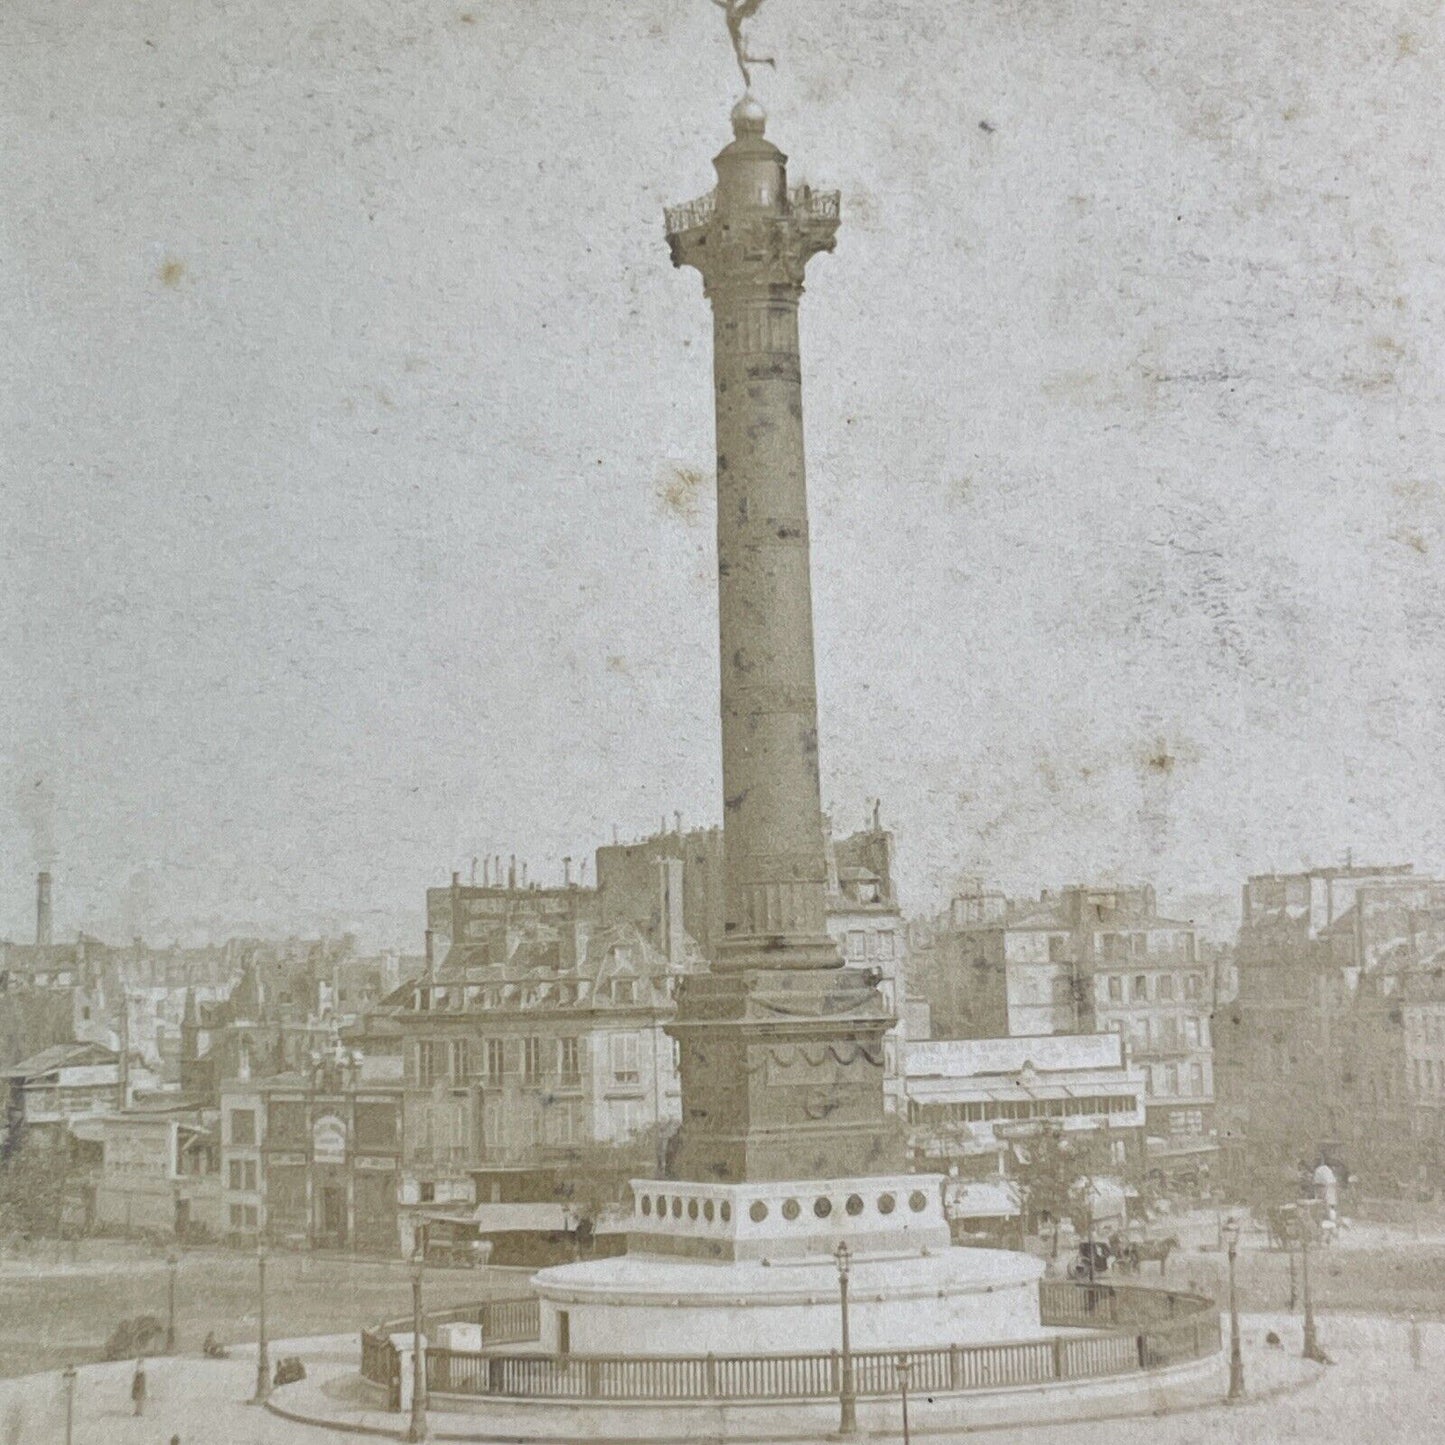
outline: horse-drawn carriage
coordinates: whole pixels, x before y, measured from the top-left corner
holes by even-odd
[[[1180,1247],[1177,1236],[1131,1238],[1116,1232],[1106,1240],[1081,1241],[1076,1258],[1069,1265],[1068,1276],[1075,1281],[1095,1279],[1112,1269],[1121,1274],[1138,1275],[1145,1263],[1158,1262],[1161,1276],[1165,1273],[1168,1257]]]
[[[1298,1202],[1272,1205],[1266,1209],[1264,1219],[1269,1250],[1286,1250],[1295,1248],[1306,1238],[1310,1244],[1329,1244],[1337,1226],[1334,1216],[1322,1201],[1307,1199]]]

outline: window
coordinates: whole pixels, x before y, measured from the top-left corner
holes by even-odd
[[[862,960],[866,959],[867,935],[863,930],[850,930],[847,936],[847,952],[850,960]]]
[[[635,984],[633,979],[615,979],[612,984],[612,993],[614,1002],[623,1005],[632,1005],[635,1000]]]
[[[1134,976],[1132,996],[1134,1001],[1148,1001],[1148,977],[1144,973]]]
[[[611,1101],[611,1109],[614,1133],[614,1139],[619,1142],[629,1139],[641,1129],[643,1122],[640,1101],[635,1099],[616,1099]]]
[[[500,1085],[505,1071],[505,1050],[504,1039],[492,1038],[485,1041],[484,1056],[484,1075],[487,1082],[493,1085]]]
[[[255,1130],[256,1115],[253,1109],[236,1109],[230,1113],[230,1142],[237,1146],[252,1146],[256,1143]]]
[[[419,1182],[419,1203],[434,1203],[436,1196],[436,1187],[434,1181]]]
[[[444,1077],[447,1064],[447,1056],[445,1052],[445,1043],[423,1039],[416,1044],[416,1080],[421,1087],[429,1087],[438,1080]]]
[[[239,1229],[243,1227],[243,1222],[244,1218],[242,1205],[230,1205],[229,1214],[230,1223],[233,1229]]]
[[[1202,989],[1202,980],[1199,974],[1188,974],[1185,979],[1185,990],[1186,996],[1189,1000],[1196,1001],[1201,997]]]
[[[531,1084],[539,1083],[542,1075],[541,1054],[541,1039],[535,1036],[528,1036],[523,1041],[523,1064],[524,1082]]]
[[[878,933],[878,940],[879,956],[884,959],[893,959],[895,955],[895,934],[891,929]]]
[[[1107,981],[1109,1002],[1123,1002],[1123,979],[1117,975],[1110,975]]]
[[[1179,1092],[1179,1070],[1177,1065],[1171,1064],[1166,1067],[1166,1084],[1168,1095],[1177,1096]]]
[[[1048,938],[1048,960],[1052,963],[1064,962],[1066,938],[1064,935],[1052,934]]]
[[[580,1083],[580,1061],[579,1040],[575,1037],[564,1037],[559,1040],[559,1070],[563,1084],[575,1086]]]
[[[549,1102],[543,1117],[544,1143],[554,1146],[566,1146],[577,1142],[577,1100],[554,1099]]]
[[[610,1043],[610,1053],[613,1077],[616,1083],[636,1084],[640,1081],[639,1054],[639,1042],[637,1034],[613,1034]]]
[[[268,1134],[271,1143],[279,1147],[305,1147],[308,1141],[307,1112],[303,1101],[272,1101],[269,1105],[269,1123]]]
[[[1159,974],[1157,986],[1157,995],[1160,1000],[1173,1000],[1175,996],[1175,978],[1173,974]]]
[[[242,1160],[231,1160],[229,1164],[229,1188],[233,1191],[239,1191],[243,1190]]]
[[[1201,1045],[1201,1031],[1200,1020],[1194,1017],[1186,1017],[1185,1022],[1185,1028],[1186,1040],[1190,1047],[1196,1048]]]
[[[395,1104],[383,1102],[359,1102],[355,1109],[356,1146],[360,1150],[395,1150],[398,1140],[398,1112]]]
[[[1144,933],[1134,933],[1132,937],[1132,951],[1135,957],[1145,957],[1148,952],[1148,935]]]
[[[455,1080],[463,1080],[469,1075],[468,1042],[464,1039],[450,1041],[450,1077]]]

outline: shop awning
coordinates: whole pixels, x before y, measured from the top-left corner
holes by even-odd
[[[1010,1182],[1000,1180],[951,1183],[946,1187],[945,1202],[949,1216],[956,1219],[1011,1218],[1017,1217],[1020,1211],[1016,1190]]]

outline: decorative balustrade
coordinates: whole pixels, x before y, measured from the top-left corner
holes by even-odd
[[[667,1401],[824,1399],[839,1393],[841,1364],[838,1352],[809,1354],[666,1356],[503,1354],[496,1346],[537,1340],[540,1322],[536,1298],[489,1301],[426,1315],[427,1328],[454,1321],[481,1324],[487,1347],[477,1353],[428,1346],[426,1364],[428,1389],[440,1395],[572,1400]],[[912,1388],[921,1393],[963,1392],[1121,1375],[1207,1358],[1221,1349],[1220,1319],[1214,1301],[1200,1295],[1138,1286],[1041,1281],[1041,1321],[1046,1325],[1080,1331],[1029,1340],[908,1351]],[[362,1333],[362,1371],[364,1378],[387,1387],[394,1399],[399,1368],[389,1335],[411,1329],[409,1318]],[[862,1399],[896,1393],[898,1350],[852,1352],[855,1393]]]
[[[674,235],[707,225],[714,215],[716,208],[716,192],[711,192],[687,202],[665,207],[665,230],[667,235]]]
[[[787,209],[790,214],[804,219],[838,221],[841,209],[840,192],[836,190],[818,191],[806,185],[789,188]],[[676,235],[708,225],[716,213],[716,192],[714,191],[687,202],[665,207],[665,231],[668,236]]]

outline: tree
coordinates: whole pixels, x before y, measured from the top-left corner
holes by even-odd
[[[36,1237],[54,1237],[60,1234],[65,1206],[81,1175],[67,1150],[61,1147],[48,1148],[31,1143],[17,1148],[0,1166],[0,1234],[17,1234]]]
[[[1051,1255],[1057,1257],[1059,1232],[1062,1221],[1087,1211],[1089,1183],[1087,1165],[1055,1121],[1044,1121],[1037,1130],[1015,1144],[1016,1167],[1012,1176],[1020,1194],[1022,1216],[1025,1227],[1050,1225],[1052,1234]]]

